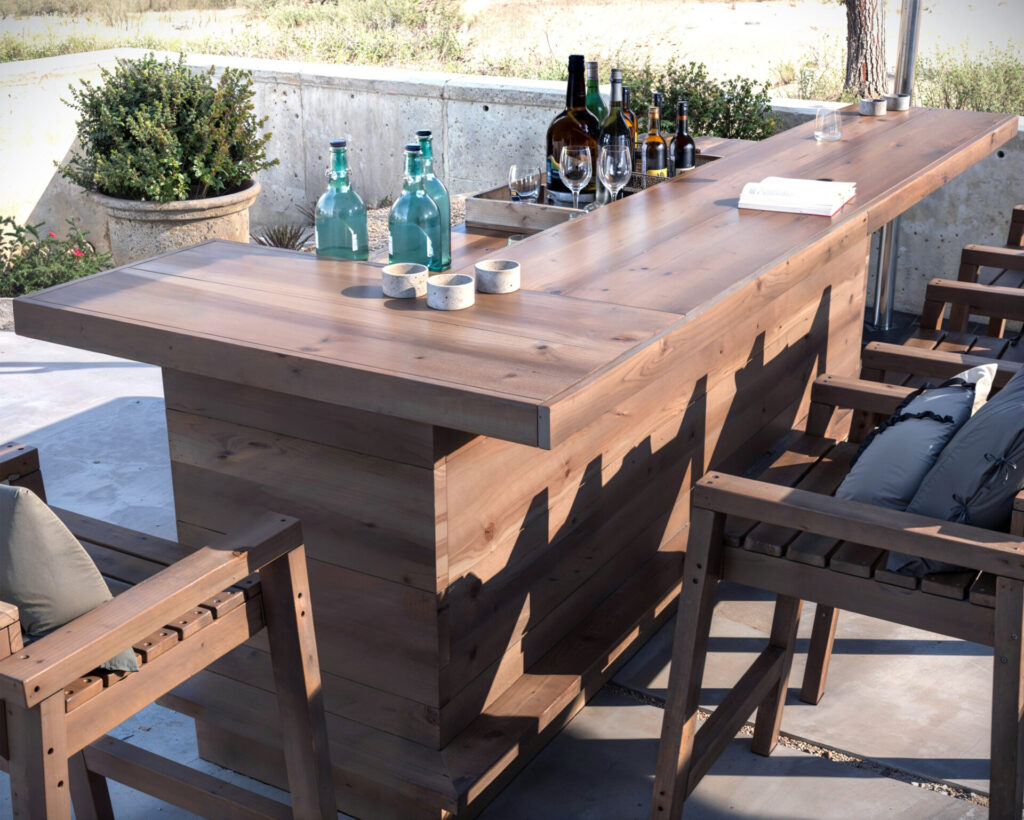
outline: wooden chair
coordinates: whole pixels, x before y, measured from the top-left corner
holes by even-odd
[[[62,510],[55,510],[96,560],[116,597],[34,643],[23,647],[16,607],[0,603],[0,751],[0,767],[9,771],[15,818],[69,818],[73,799],[78,820],[113,817],[105,778],[112,778],[192,812],[214,818],[336,818],[335,805],[301,527],[297,519],[267,512],[246,528],[197,551]],[[107,736],[107,732],[266,626],[269,632],[292,808]],[[36,450],[11,443],[0,448],[0,481],[33,489],[46,500]],[[96,667],[129,645],[134,647],[141,671],[133,673],[105,673]]]
[[[650,818],[678,818],[686,798],[756,708],[752,750],[767,756],[777,743],[802,600],[814,601],[826,618],[839,608],[993,646],[998,660],[994,665],[992,713],[990,817],[1020,819],[1024,786],[1020,763],[1024,754],[1024,648],[1024,499],[1017,497],[1011,535],[833,498],[858,444],[825,436],[841,407],[887,416],[910,391],[910,387],[825,375],[814,383],[807,433],[792,432],[784,449],[756,480],[711,472],[699,481],[691,493],[691,524]],[[698,732],[697,710],[716,588],[721,579],[775,592],[777,599],[768,645]],[[920,580],[884,570],[888,549],[972,568],[968,572],[930,575]],[[818,629],[817,618],[808,657],[827,668],[831,639],[828,629]],[[936,376],[949,376],[963,363],[932,356],[926,362]],[[1015,368],[1000,367],[996,384],[1004,384]],[[885,366],[907,366],[911,361],[886,360]]]

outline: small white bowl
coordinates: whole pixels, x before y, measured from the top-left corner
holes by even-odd
[[[382,268],[382,283],[383,291],[386,296],[397,298],[416,298],[426,294],[429,274],[428,268],[422,264],[412,263],[393,263]]]
[[[427,280],[427,303],[429,307],[439,310],[459,310],[472,306],[475,301],[475,285],[474,278],[466,274],[450,273],[445,273],[432,276]]]
[[[877,116],[884,115],[887,109],[885,98],[862,98],[859,102],[859,113],[864,116]]]
[[[484,293],[503,294],[514,292],[520,288],[520,264],[514,260],[502,259],[488,259],[475,264],[477,290]]]
[[[910,94],[895,94],[893,95],[885,95],[885,98],[888,110],[893,111],[904,111],[909,109],[910,105]]]

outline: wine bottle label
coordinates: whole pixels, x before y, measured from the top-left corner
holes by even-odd
[[[426,254],[428,258],[433,256],[434,253],[430,237],[425,235],[426,245]]]
[[[358,252],[358,237],[356,231],[351,229],[349,229],[351,236],[351,248],[352,252]],[[390,235],[389,238],[390,241]]]
[[[394,249],[393,238],[389,231],[388,238],[388,247],[389,255],[394,255]]]
[[[668,171],[666,167],[661,169],[651,169],[644,172],[649,175],[661,177],[668,177]]]

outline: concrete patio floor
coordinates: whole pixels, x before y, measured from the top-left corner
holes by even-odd
[[[694,792],[687,818],[981,818],[988,813],[975,793],[987,790],[991,653],[987,648],[846,613],[841,616],[827,695],[816,708],[796,699],[813,611],[805,609],[782,732],[820,747],[811,752],[786,739],[769,759],[753,755],[743,735],[734,741]],[[0,440],[25,442],[39,447],[49,495],[54,504],[171,539],[175,530],[160,373],[157,368],[0,333]],[[669,664],[671,621],[619,671],[613,680],[482,813],[483,820],[625,820],[647,816]],[[701,704],[712,709],[764,643],[770,624],[771,601],[743,587],[728,587],[717,605]],[[283,800],[284,793],[199,760],[191,720],[153,705],[114,731],[120,738]],[[115,813],[124,820],[194,816],[112,783]],[[0,817],[12,816],[6,777],[0,773]]]

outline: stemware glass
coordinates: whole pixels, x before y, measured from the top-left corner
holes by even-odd
[[[838,112],[836,110],[823,107],[818,107],[816,112],[814,136],[817,141],[836,141],[841,138],[840,121]]]
[[[611,201],[615,200],[623,187],[629,182],[632,172],[631,152],[628,146],[616,144],[601,146],[598,163],[598,175],[601,182],[611,193]]]
[[[542,186],[543,172],[536,166],[512,164],[509,169],[508,184],[512,201],[537,201]]]
[[[590,182],[593,172],[591,152],[589,146],[566,146],[561,149],[559,161],[559,175],[562,183],[572,191],[573,197],[573,209],[579,209],[579,195],[583,188]]]

